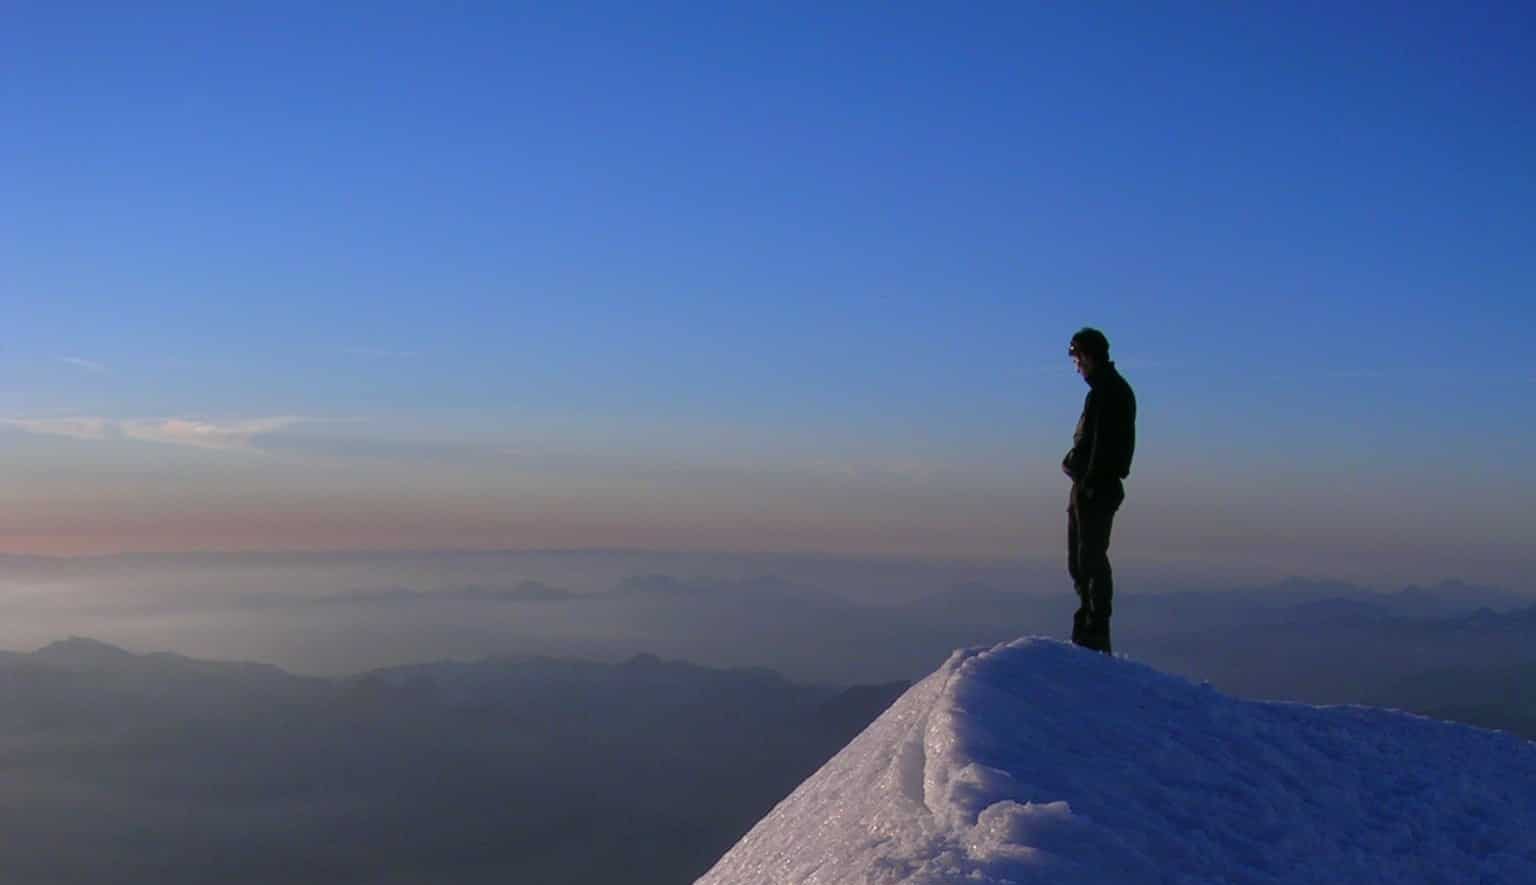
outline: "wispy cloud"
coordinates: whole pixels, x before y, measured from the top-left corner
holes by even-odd
[[[223,423],[176,418],[123,422],[123,434],[132,439],[213,449],[250,449],[255,438],[298,423],[304,419],[293,416],[278,416]]]
[[[6,419],[5,424],[36,434],[60,436],[78,439],[93,440],[103,440],[121,436],[117,429],[117,421],[95,417],[61,417],[59,418],[24,418]]]
[[[78,357],[70,356],[59,357],[60,361],[84,370],[95,373],[105,373],[109,370],[105,365],[98,362]]]
[[[256,451],[255,439],[306,420],[295,416],[279,416],[229,421],[209,421],[177,417],[121,420],[90,416],[53,418],[26,418],[6,419],[4,423],[34,434],[61,436],[84,440],[109,440],[124,439],[208,449]]]

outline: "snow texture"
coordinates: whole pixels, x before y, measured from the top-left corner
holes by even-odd
[[[1536,742],[1388,710],[1240,700],[1127,660],[1089,652],[1055,640],[1027,638],[985,649],[958,650],[938,671],[921,681],[770,813],[698,881],[698,885],[830,885],[834,883],[1035,883],[1192,885],[1196,883],[1536,883]]]

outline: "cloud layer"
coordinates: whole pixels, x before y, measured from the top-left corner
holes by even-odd
[[[65,357],[59,357],[61,361],[68,364],[87,371],[98,373],[104,373],[108,371],[106,366],[98,362],[78,357],[67,356]]]
[[[305,419],[293,416],[278,416],[228,421],[213,421],[178,417],[122,420],[90,416],[72,416],[56,418],[29,418],[7,419],[5,423],[33,434],[61,436],[84,440],[108,440],[125,439],[209,449],[255,451],[254,439],[299,423]]]

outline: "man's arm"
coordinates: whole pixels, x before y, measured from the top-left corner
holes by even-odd
[[[1067,451],[1062,463],[1063,472],[1075,483],[1080,481],[1083,476],[1082,466],[1085,462],[1084,453],[1090,451],[1091,442],[1090,433],[1095,405],[1094,393],[1090,390],[1085,397],[1083,410],[1074,431],[1072,448]]]

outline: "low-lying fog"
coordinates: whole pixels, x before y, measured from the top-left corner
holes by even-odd
[[[1075,603],[1055,563],[978,565],[837,559],[580,553],[574,554],[126,557],[74,561],[0,557],[0,728],[0,822],[12,836],[0,849],[7,882],[544,882],[558,885],[621,880],[643,885],[691,880],[914,680],[935,669],[952,649],[1035,634],[1064,635]],[[1510,591],[1451,582],[1389,590],[1312,579],[1257,583],[1122,567],[1115,628],[1118,651],[1244,696],[1393,706],[1535,737],[1536,600]],[[262,661],[273,666],[207,663],[203,659]]]
[[[72,559],[0,557],[0,649],[29,650],[65,636],[84,635],[140,651],[171,650],[187,655],[268,662],[301,674],[336,675],[420,660],[516,653],[575,654],[615,660],[643,651],[673,654],[710,663],[777,666],[799,676],[847,682],[863,678],[908,678],[927,665],[903,660],[896,672],[878,661],[865,668],[845,659],[847,650],[827,633],[828,620],[874,637],[884,616],[854,612],[869,607],[887,612],[964,585],[1051,596],[1059,606],[1069,605],[1070,588],[1058,563],[985,563],[825,557],[602,552],[506,553],[120,556]],[[789,633],[770,624],[732,623],[746,601],[766,605]],[[1164,589],[1188,587],[1193,579],[1167,570],[1143,569],[1143,582]],[[786,609],[776,597],[794,597]]]
[[[816,557],[567,552],[563,553],[133,556],[80,559],[0,558],[0,647],[26,652],[67,636],[87,636],[139,652],[167,650],[195,657],[266,662],[298,674],[334,676],[429,660],[538,655],[614,662],[644,653],[716,667],[762,667],[810,684],[847,685],[921,678],[957,647],[1004,641],[1026,634],[1066,635],[1075,600],[1057,563],[1028,562],[982,564]],[[1522,728],[1526,694],[1515,688],[1536,666],[1529,638],[1536,623],[1536,599],[1510,590],[1443,581],[1413,587],[1371,588],[1324,580],[1250,581],[1239,576],[1201,575],[1129,565],[1117,569],[1116,650],[1236,693],[1320,702],[1362,702],[1404,706],[1485,723]]]

